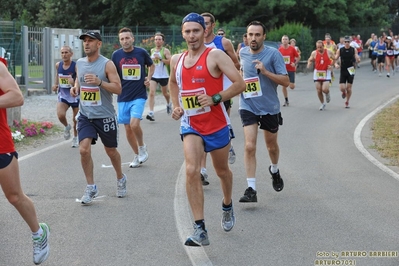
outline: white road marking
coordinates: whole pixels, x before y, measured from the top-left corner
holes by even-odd
[[[362,141],[361,140],[361,133],[363,128],[368,121],[369,120],[375,115],[388,105],[395,101],[399,98],[399,95],[398,95],[380,106],[370,113],[360,121],[354,132],[354,143],[359,151],[371,162],[383,171],[385,172],[394,178],[399,181],[399,174],[395,172],[376,159],[376,158],[371,155],[363,145]]]

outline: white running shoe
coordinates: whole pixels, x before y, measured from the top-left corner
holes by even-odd
[[[78,137],[73,137],[71,147],[74,148],[79,147]]]
[[[130,163],[129,167],[132,168],[136,168],[140,166],[140,162],[139,161],[137,153],[134,157],[133,161]]]
[[[325,109],[326,104],[324,103],[320,106],[319,110],[322,111]]]
[[[122,198],[126,196],[126,184],[127,178],[125,174],[124,173],[121,179],[117,179],[117,196],[118,198]]]
[[[97,196],[98,196],[98,191],[96,187],[90,186],[92,187],[86,186],[86,188],[84,194],[81,199],[81,203],[84,205],[89,205],[91,204],[93,199]]]
[[[34,264],[38,265],[45,261],[48,257],[49,255],[50,249],[48,241],[50,234],[50,230],[49,226],[45,223],[41,223],[38,225],[42,228],[43,232],[42,235],[37,238],[32,237],[33,243],[33,260]]]
[[[234,164],[236,160],[236,155],[232,144],[229,151],[229,155],[228,160],[230,164]]]
[[[331,93],[327,93],[326,96],[326,102],[329,103],[331,99],[330,94]]]
[[[146,145],[144,143],[144,146],[139,146],[139,150],[138,159],[140,163],[140,164],[145,162],[147,161],[149,156],[148,154]]]
[[[69,124],[65,127],[64,132],[64,139],[66,140],[70,139],[71,133],[70,135],[71,125]]]

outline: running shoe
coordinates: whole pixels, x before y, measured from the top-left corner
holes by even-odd
[[[379,77],[383,76],[382,75],[380,71],[379,73]]]
[[[223,210],[221,224],[222,227],[225,232],[228,232],[234,227],[235,223],[235,217],[233,207],[231,207],[230,210]]]
[[[136,168],[140,166],[140,161],[139,163],[138,155],[135,155],[133,160],[130,164],[129,167],[132,168]]]
[[[207,186],[205,185],[209,185],[208,178],[208,174],[206,172],[202,172],[201,174],[200,172],[201,176],[202,185]]]
[[[387,73],[387,77],[390,78],[390,73]]]
[[[121,179],[117,179],[117,196],[118,198],[122,198],[126,196],[126,184],[127,178],[125,174],[124,173]]]
[[[326,102],[329,103],[331,99],[330,94],[331,93],[327,93],[326,96]]]
[[[195,224],[194,225],[194,232],[191,236],[187,238],[186,242],[184,244],[187,246],[205,246],[210,244],[207,232],[207,230],[203,229]]]
[[[172,104],[170,103],[166,105],[167,114],[170,115],[172,112]]]
[[[155,118],[153,114],[147,114],[146,119],[151,121],[155,121]]]
[[[48,257],[49,256],[50,248],[48,241],[50,234],[50,230],[49,226],[45,223],[41,223],[38,225],[42,228],[43,232],[42,235],[37,238],[32,237],[33,243],[33,260],[34,264],[38,265],[45,261]]]
[[[98,191],[96,187],[92,187],[86,186],[86,188],[84,194],[81,199],[81,203],[84,205],[89,205],[91,204],[93,199],[97,196],[98,196]]]
[[[346,93],[347,92],[343,91],[341,97],[342,95],[342,99],[345,99],[346,97]]]
[[[345,101],[345,108],[348,108],[346,109],[350,108],[348,100],[346,103]]]
[[[287,101],[285,101],[283,105],[283,107],[288,107],[289,106],[289,102]]]
[[[272,173],[271,170],[271,166],[269,166],[269,171],[272,176],[272,180],[273,180],[272,184],[275,191],[279,192],[283,190],[284,184],[283,180],[280,175],[279,170],[275,173]]]
[[[64,132],[64,139],[66,140],[70,139],[71,133],[70,135],[71,125],[69,124],[65,127]]]
[[[228,160],[230,164],[234,164],[236,160],[236,155],[233,147],[232,144],[229,151],[229,155]]]
[[[326,105],[324,102],[320,107],[319,110],[322,111],[325,109]]]
[[[74,148],[79,147],[78,137],[73,137],[71,147]]]
[[[243,196],[239,199],[239,202],[257,202],[257,192],[252,187],[248,187],[245,191]]]
[[[148,154],[146,145],[144,143],[144,146],[139,146],[139,150],[138,159],[140,163],[140,164],[145,162],[147,161],[149,156]]]

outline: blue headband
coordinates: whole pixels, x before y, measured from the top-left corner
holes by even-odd
[[[200,15],[196,13],[190,13],[184,17],[182,21],[182,25],[187,22],[195,22],[199,23],[205,30],[205,23],[204,18]]]

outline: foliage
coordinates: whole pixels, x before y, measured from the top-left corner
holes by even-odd
[[[58,28],[74,28],[93,29],[102,26],[171,25],[180,25],[183,17],[188,13],[194,11],[199,13],[211,12],[222,25],[235,27],[246,26],[250,21],[257,20],[263,22],[269,30],[281,26],[288,22],[291,23],[296,22],[312,28],[327,27],[334,27],[344,31],[351,27],[364,27],[376,25],[384,28],[392,23],[398,18],[399,1],[353,0],[349,2],[342,0],[227,0],[205,0],[201,1],[193,0],[186,1],[178,0],[159,0],[155,1],[137,0],[105,0],[97,1],[63,0],[56,1],[50,0],[0,0],[0,4],[2,8],[1,17],[5,19],[23,19],[28,26],[44,26]]]
[[[46,134],[47,130],[53,128],[53,123],[49,122],[36,122],[30,121],[26,119],[22,119],[21,121],[14,120],[12,126],[10,127],[12,135],[14,142],[18,142],[22,141],[25,137],[33,137]]]
[[[267,40],[274,41],[281,41],[282,35],[287,35],[291,40],[292,38],[296,39],[296,44],[301,51],[301,60],[307,60],[314,46],[314,41],[311,34],[311,29],[305,26],[300,23],[287,23],[282,26],[267,33]]]

